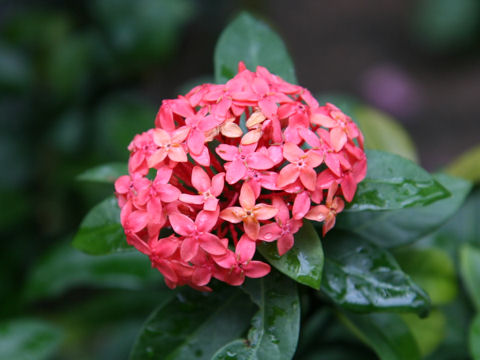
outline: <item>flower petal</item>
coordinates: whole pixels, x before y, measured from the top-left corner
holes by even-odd
[[[304,152],[298,146],[291,142],[286,142],[283,148],[283,154],[286,160],[287,159],[290,163],[297,162],[304,154]]]
[[[300,171],[300,179],[302,183],[305,187],[306,188],[311,191],[314,191],[316,186],[316,177],[317,177],[316,173],[312,168],[308,167],[303,167]]]
[[[215,211],[207,211],[203,210],[198,213],[198,214],[196,218],[195,223],[197,229],[202,232],[210,232],[216,224],[219,217],[219,212]]]
[[[263,240],[261,241],[271,242],[277,240],[281,235],[282,230],[278,225],[277,223],[271,223],[261,226],[260,229],[258,239]]]
[[[211,185],[211,181],[209,176],[208,175],[202,168],[198,166],[194,166],[192,172],[191,180],[194,187],[200,192],[205,192],[210,189]]]
[[[243,209],[253,209],[255,205],[256,199],[254,191],[248,183],[244,183],[242,186],[240,193],[239,199],[240,205],[241,205]]]
[[[182,259],[183,260],[187,262],[189,261],[197,255],[199,247],[199,243],[198,242],[195,238],[191,237],[186,237],[181,244],[180,255]]]
[[[219,217],[222,219],[227,221],[231,223],[240,223],[243,219],[244,212],[243,208],[239,207],[230,207],[221,211]]]
[[[242,161],[238,160],[233,160],[235,161],[225,164],[226,172],[226,179],[227,183],[231,184],[235,184],[236,183],[246,175],[247,169]]]
[[[266,170],[271,168],[276,164],[265,154],[263,154],[259,152],[255,152],[250,154],[247,158],[247,164],[250,168],[258,170]]]
[[[193,221],[188,217],[180,213],[173,213],[169,215],[169,220],[172,227],[176,233],[183,236],[187,236],[191,234],[195,231],[195,226]]]
[[[263,204],[257,204],[254,209],[254,213],[256,218],[259,220],[267,220],[273,217],[278,213],[278,209],[275,207],[271,205]]]
[[[248,235],[252,240],[256,240],[258,237],[260,226],[257,220],[250,216],[244,219],[244,228],[246,235]]]
[[[330,211],[325,205],[319,205],[310,209],[310,210],[305,216],[307,219],[316,221],[320,222],[325,220]]]
[[[253,258],[256,248],[256,242],[245,235],[243,235],[238,242],[236,246],[235,253],[237,256],[239,260],[239,262],[243,263],[249,261]]]
[[[288,165],[282,168],[277,179],[277,183],[276,185],[280,188],[282,188],[286,186],[295,182],[299,176],[300,174],[300,169],[294,164],[288,164]]]
[[[249,264],[243,267],[246,276],[252,278],[260,278],[265,276],[269,273],[271,269],[270,265],[260,261],[250,261]]]
[[[277,247],[279,255],[282,256],[292,248],[294,244],[294,237],[291,233],[287,233],[280,237],[277,242]]]
[[[200,243],[200,247],[208,253],[212,255],[221,255],[225,254],[227,250],[224,246],[223,244],[218,237],[210,233],[205,233],[199,237]]]

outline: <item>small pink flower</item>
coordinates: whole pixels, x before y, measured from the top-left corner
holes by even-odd
[[[294,243],[294,234],[302,227],[302,220],[290,219],[290,216],[288,208],[284,201],[281,198],[277,197],[273,199],[273,205],[279,210],[275,218],[276,222],[265,225],[260,228],[259,239],[265,241],[269,242],[277,240],[277,246],[279,255],[281,256],[290,250]]]
[[[213,212],[201,210],[198,214],[194,223],[189,217],[188,217],[180,213],[173,213],[169,215],[169,220],[171,225],[176,233],[184,237],[180,250],[181,258],[185,261],[189,261],[196,256],[200,248],[210,254],[215,255],[221,255],[225,253],[226,249],[224,245],[217,236],[210,233],[217,221],[218,217],[218,212]]]
[[[262,277],[268,274],[271,269],[269,265],[260,261],[252,260],[255,250],[255,242],[244,235],[237,244],[235,252],[234,254],[230,249],[223,255],[213,257],[215,262],[220,268],[225,269],[217,272],[217,277],[221,280],[235,286],[243,284],[245,277],[256,278]]]
[[[182,145],[182,143],[187,137],[189,129],[186,127],[181,127],[170,134],[165,130],[158,128],[154,130],[153,137],[154,142],[159,148],[148,159],[148,163],[149,167],[154,168],[158,166],[167,156],[171,160],[177,162],[186,162],[188,159],[185,151]]]
[[[181,201],[192,204],[204,205],[204,210],[211,211],[215,211],[218,205],[218,201],[217,197],[223,192],[225,173],[221,173],[217,174],[211,179],[205,171],[200,166],[195,166],[192,171],[191,182],[200,195],[181,194],[179,198]]]
[[[326,201],[326,205],[319,205],[314,207],[304,216],[308,219],[320,222],[324,222],[322,229],[323,236],[325,236],[328,231],[332,229],[335,224],[336,216],[339,213],[344,210],[344,201],[340,198],[332,195],[336,193],[337,187],[336,183],[333,183],[329,190],[328,195]]]
[[[267,220],[275,216],[278,211],[274,206],[261,203],[259,204],[255,204],[256,200],[255,194],[250,186],[245,183],[241,189],[239,200],[241,207],[230,207],[221,211],[220,216],[223,219],[232,223],[238,223],[243,222],[245,232],[252,240],[257,240],[260,228],[259,220]]]
[[[264,153],[255,151],[257,144],[234,146],[223,144],[219,145],[216,149],[217,154],[224,160],[229,161],[225,164],[226,172],[226,181],[230,184],[234,184],[245,176],[249,168],[257,170],[265,170],[269,169],[275,165],[273,161]]]
[[[314,169],[322,163],[322,158],[314,152],[310,150],[305,153],[305,152],[296,145],[292,143],[285,143],[283,152],[284,156],[290,163],[281,169],[277,182],[277,186],[281,188],[293,183],[299,178],[304,186],[309,190],[314,191],[316,183],[316,173]]]

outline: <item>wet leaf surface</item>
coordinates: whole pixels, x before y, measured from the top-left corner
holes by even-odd
[[[358,184],[357,191],[351,204],[347,205],[347,211],[382,210],[389,210],[406,208],[416,206],[427,206],[439,200],[450,197],[449,191],[437,181],[427,172],[411,161],[394,154],[373,150],[367,150],[368,168],[366,177],[362,182]]]
[[[300,323],[300,305],[296,285],[293,281],[277,272],[273,272],[266,277],[250,281],[243,287],[250,295],[253,301],[259,306],[259,310],[253,318],[247,339],[238,339],[226,345],[215,353],[213,360],[288,360],[292,358],[295,352],[298,340]]]
[[[130,360],[159,359],[211,359],[212,355],[222,346],[241,335],[248,327],[249,322],[256,308],[245,293],[238,289],[226,287],[222,289],[217,289],[208,294],[189,289],[184,289],[175,296],[162,304],[150,315],[139,334],[130,356]]]
[[[459,208],[463,203],[471,188],[471,183],[462,179],[442,174],[436,174],[435,179],[451,193],[452,197],[436,201],[426,206],[414,207],[402,209],[379,211],[372,211],[344,212],[338,215],[336,227],[352,231],[371,241],[382,247],[394,247],[407,244],[419,239],[434,231],[446,222]]]
[[[360,312],[383,311],[399,311],[424,313],[428,312],[430,302],[427,294],[406,275],[389,252],[351,233],[336,231],[335,236],[324,240],[325,252],[325,263],[324,276],[322,282],[322,291],[337,304],[346,309]]]
[[[323,251],[319,236],[312,224],[307,220],[305,220],[303,226],[295,236],[295,243],[292,249],[282,256],[278,256],[277,246],[276,242],[272,243],[263,242],[257,246],[258,250],[268,261],[272,265],[278,270],[299,283],[309,286],[315,289],[320,289],[324,259]]]

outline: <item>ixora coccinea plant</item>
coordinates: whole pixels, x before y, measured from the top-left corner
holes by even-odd
[[[400,313],[413,313],[427,318],[431,308],[450,299],[446,294],[438,300],[439,289],[414,272],[420,270],[411,263],[420,250],[405,247],[435,230],[457,211],[471,188],[469,182],[443,174],[431,175],[417,165],[406,133],[386,121],[381,134],[371,118],[353,119],[332,103],[318,100],[306,89],[296,84],[293,65],[280,38],[265,24],[247,14],[242,14],[231,23],[220,37],[215,53],[215,84],[201,84],[177,98],[163,101],[150,130],[132,136],[128,166],[106,165],[91,170],[80,176],[85,180],[114,182],[115,196],[104,201],[88,214],[74,240],[74,247],[94,255],[133,251],[161,273],[168,289],[138,335],[130,355],[130,359],[261,359],[322,358],[327,355],[332,341],[349,344],[336,349],[343,358],[419,359],[433,351],[441,340],[423,337],[439,324]],[[389,142],[379,151],[373,148],[377,136],[390,136],[398,141]],[[331,331],[333,338],[323,337],[318,343],[314,335]],[[349,330],[360,338],[364,345],[350,336]],[[401,269],[411,269],[411,276]]]

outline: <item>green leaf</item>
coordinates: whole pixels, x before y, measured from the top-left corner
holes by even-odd
[[[295,283],[286,277],[276,272],[272,272],[265,278],[250,281],[245,285],[245,289],[260,309],[252,320],[252,326],[246,339],[238,339],[224,346],[213,356],[211,360],[284,360],[291,359],[294,355],[298,340],[300,321],[300,303]]]
[[[420,249],[414,248],[402,249],[395,252],[395,257],[404,271],[410,275],[412,279],[428,293],[433,305],[441,305],[452,301],[456,298],[458,290],[457,285],[457,278],[454,264],[448,253],[438,248],[431,247],[431,248]]]
[[[293,63],[283,42],[279,36],[266,24],[247,13],[241,13],[222,33],[217,43],[214,56],[215,79],[217,83],[224,83],[234,76],[237,72],[238,65],[239,61],[243,61],[250,70],[255,71],[257,66],[264,66],[271,72],[281,77],[288,82],[297,83]]]
[[[324,258],[322,246],[319,236],[312,224],[307,219],[297,234],[295,234],[295,243],[291,250],[282,256],[278,255],[276,243],[270,243],[264,242],[257,245],[257,249],[268,261],[272,265],[281,272],[298,282],[318,290],[320,288]]]
[[[422,356],[428,355],[436,349],[445,338],[447,325],[446,319],[442,312],[438,310],[434,310],[430,312],[428,317],[424,318],[420,318],[413,314],[401,314],[402,318],[408,326],[418,345]]]
[[[40,298],[58,296],[70,288],[81,286],[110,287],[128,289],[141,289],[148,286],[163,284],[161,274],[157,270],[152,269],[146,256],[138,252],[113,254],[102,256],[94,256],[86,255],[73,248],[69,244],[65,243],[56,248],[44,257],[34,269],[28,280],[25,289],[25,297],[29,300],[36,300]]]
[[[19,319],[0,323],[0,360],[27,360],[34,359],[38,360],[51,358],[57,349],[61,339],[61,333],[58,329],[43,321],[32,319]]]
[[[356,335],[368,346],[373,349],[381,360],[416,360],[421,358],[419,349],[415,339],[407,326],[399,315],[390,313],[374,313],[366,315],[354,315],[345,313],[340,317],[350,329]]]
[[[480,146],[476,146],[463,154],[446,168],[446,173],[469,180],[475,183],[480,182],[480,166],[477,165],[480,163]]]
[[[387,210],[398,209],[416,206],[426,206],[442,199],[449,197],[450,193],[437,181],[427,172],[414,163],[397,155],[380,151],[371,150],[366,151],[368,162],[368,170],[365,179],[358,185],[356,193],[352,203],[347,206],[348,211],[381,210]]]
[[[438,174],[433,177],[453,195],[451,197],[434,202],[427,206],[405,208],[392,210],[378,211],[344,212],[338,215],[337,220],[337,228],[349,230],[358,234],[372,242],[383,247],[393,247],[410,243],[417,240],[439,228],[442,225],[457,211],[464,201],[471,188],[471,184],[467,181],[442,174]]]
[[[474,360],[480,360],[480,316],[478,313],[473,320],[470,327],[469,338],[469,346],[471,355],[473,359]]]
[[[241,290],[229,287],[221,289],[216,289],[213,293],[207,294],[188,289],[183,291],[176,297],[158,307],[147,320],[140,332],[130,356],[130,360],[157,359],[173,360],[178,359],[210,359],[216,350],[242,334],[248,326],[249,321],[255,310],[255,306]]]
[[[354,108],[353,117],[360,127],[365,139],[365,148],[369,149],[386,151],[391,153],[396,154],[415,162],[418,162],[418,156],[413,142],[406,130],[393,118],[385,113],[368,106],[361,105]]]
[[[114,197],[109,197],[96,206],[86,215],[81,224],[78,232],[74,238],[73,242],[73,246],[78,249],[89,254],[96,255],[100,255],[118,252],[134,250],[134,248],[127,243],[123,228],[120,222],[120,209]]]
[[[84,181],[104,183],[114,183],[117,178],[128,173],[127,164],[117,162],[119,163],[110,163],[101,165],[90,169],[82,173],[77,176],[77,180]]]
[[[463,282],[478,312],[480,309],[480,247],[468,244],[463,244],[460,248],[459,252],[460,260],[460,273],[462,277]]]
[[[424,313],[428,311],[430,302],[427,294],[412,281],[409,276],[402,271],[393,257],[388,251],[360,238],[355,234],[337,231],[334,237],[325,241],[325,263],[324,276],[322,282],[322,291],[337,304],[348,310],[364,312],[379,311],[406,311]]]

